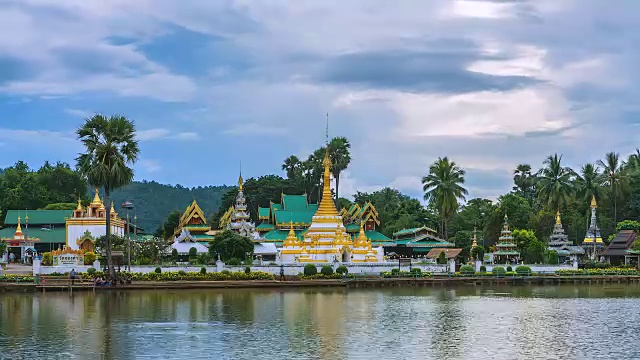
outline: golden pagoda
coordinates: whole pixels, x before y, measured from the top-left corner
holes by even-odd
[[[305,234],[302,242],[292,240],[295,235],[291,227],[288,238],[281,250],[281,261],[285,263],[302,262],[324,263],[336,261],[345,262],[375,262],[382,261],[382,248],[372,249],[371,243],[365,234],[362,223],[359,236],[354,241],[346,230],[341,216],[335,206],[330,186],[331,179],[330,174],[331,163],[327,148],[323,162],[324,171],[323,176],[323,188],[322,197],[317,210],[312,218],[311,224]]]

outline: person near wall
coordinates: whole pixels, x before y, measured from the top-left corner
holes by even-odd
[[[71,281],[71,285],[73,286],[77,275],[75,271],[75,269],[72,269],[69,275]]]

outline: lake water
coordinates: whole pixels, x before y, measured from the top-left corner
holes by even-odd
[[[463,288],[451,289],[414,288],[358,290],[249,290],[245,289],[107,292],[88,293],[0,294],[0,359],[382,359],[640,359],[640,287],[633,285],[589,286]]]

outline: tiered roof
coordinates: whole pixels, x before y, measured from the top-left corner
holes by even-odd
[[[280,243],[284,241],[288,236],[291,224],[293,225],[296,236],[300,239],[302,239],[306,230],[311,224],[313,216],[318,209],[318,204],[310,204],[306,194],[300,195],[290,195],[282,194],[280,204],[271,202],[268,208],[258,207],[258,218],[263,222],[256,227],[257,231],[264,233],[262,236],[266,241]]]
[[[213,240],[213,236],[205,234],[212,229],[206,222],[206,218],[202,210],[197,203],[195,199],[185,210],[180,219],[179,223],[174,232],[174,238],[182,234],[183,230],[187,230],[192,239],[198,242],[208,242]]]
[[[519,256],[520,254],[516,249],[516,245],[513,238],[512,233],[509,228],[507,215],[505,213],[502,231],[500,236],[496,245],[496,250],[493,255],[515,256]]]
[[[404,229],[394,233],[392,242],[393,240],[394,245],[414,248],[413,251],[418,252],[427,252],[434,248],[445,248],[454,247],[455,244],[446,241],[438,237],[436,231],[428,227],[424,226],[423,227]]]
[[[554,247],[560,247],[566,245],[571,245],[571,243],[568,239],[568,235],[565,232],[562,226],[559,209],[556,215],[556,219],[553,230],[552,234],[550,237],[549,246],[553,248]]]
[[[589,246],[590,249],[593,248],[594,239],[595,240],[597,248],[604,248],[604,243],[600,233],[600,229],[597,224],[596,211],[597,205],[596,200],[594,195],[591,202],[591,216],[590,225],[583,241],[583,247]]]

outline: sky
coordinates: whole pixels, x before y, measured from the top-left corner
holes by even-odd
[[[140,160],[135,164],[136,178],[186,186],[235,184],[240,165],[245,178],[274,173],[284,175],[280,165],[291,153],[303,157],[325,142],[325,112],[330,114],[330,136],[346,136],[352,144],[352,163],[339,181],[342,195],[390,186],[412,196],[422,197],[421,180],[437,157],[448,156],[465,170],[469,197],[495,197],[512,189],[513,168],[524,162],[538,169],[547,155],[561,153],[565,164],[575,168],[603,157],[606,152],[615,150],[626,156],[638,147],[640,76],[640,32],[635,31],[640,20],[640,3],[633,0],[618,0],[615,7],[600,0],[475,1],[449,0],[252,1],[94,0],[0,0],[0,168],[22,160],[37,168],[46,160],[72,163],[82,149],[73,132],[92,113],[121,114],[135,121],[141,148]]]

